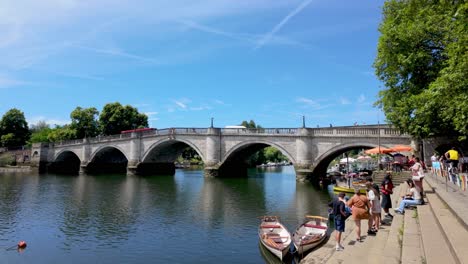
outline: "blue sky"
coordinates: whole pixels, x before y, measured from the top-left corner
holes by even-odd
[[[7,0],[0,3],[0,115],[12,108],[22,109],[30,125],[43,119],[50,124],[62,124],[70,122],[69,114],[77,107],[95,107],[100,111],[106,103],[115,102],[132,105],[148,115],[151,127],[208,127],[213,116],[215,126],[237,125],[243,120],[253,120],[264,127],[300,127],[304,114],[307,127],[335,125],[374,124],[384,121],[384,116],[373,104],[382,85],[376,78],[372,66],[375,56],[383,1],[369,0],[354,1],[342,0],[172,0],[125,1],[103,0],[96,1],[68,0]]]

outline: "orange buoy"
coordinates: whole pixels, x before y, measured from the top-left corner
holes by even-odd
[[[25,241],[19,241],[17,245],[18,248],[25,248],[27,245]]]

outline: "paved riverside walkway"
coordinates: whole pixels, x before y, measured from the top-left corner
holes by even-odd
[[[390,225],[383,225],[376,236],[367,236],[367,221],[361,221],[361,235],[365,241],[357,243],[356,238],[354,221],[350,218],[346,221],[346,229],[342,236],[344,251],[335,251],[335,240],[333,232],[327,242],[319,248],[311,252],[302,260],[300,264],[333,263],[421,263],[427,264],[438,263],[450,264],[468,263],[468,191],[463,191],[451,183],[445,183],[445,178],[437,177],[428,172],[425,178],[426,204],[418,207],[413,210],[406,210],[405,215],[395,214],[391,210],[394,217]],[[407,185],[403,183],[395,188],[392,198],[392,204],[394,208],[398,206],[401,196],[407,192]]]

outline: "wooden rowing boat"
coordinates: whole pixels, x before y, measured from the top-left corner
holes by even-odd
[[[292,236],[293,243],[298,254],[300,255],[316,247],[327,237],[328,225],[328,219],[320,216],[306,216],[305,220],[296,230]]]
[[[261,222],[258,229],[258,233],[260,241],[262,245],[282,261],[290,249],[290,245],[292,240],[290,234],[284,225],[280,222],[279,217],[275,216],[261,216]]]
[[[334,186],[333,189],[334,192],[341,192],[350,193],[354,193],[354,188],[350,188],[341,186]],[[366,194],[366,192],[365,187],[361,187],[364,189],[360,189],[360,193],[362,194]]]

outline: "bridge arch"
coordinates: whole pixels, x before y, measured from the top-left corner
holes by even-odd
[[[90,156],[89,161],[91,162],[95,160],[98,154],[102,152],[112,148],[118,150],[127,160],[128,161],[129,159],[128,154],[120,147],[116,145],[105,145],[97,148]]]
[[[65,149],[60,150],[59,152],[55,153],[53,160],[53,162],[57,161],[64,157],[64,155],[67,155],[71,153],[69,152],[73,153],[80,161],[80,155],[73,150]]]
[[[58,152],[55,156],[52,162],[49,164],[48,169],[51,172],[63,174],[77,174],[79,173],[81,161],[78,154],[71,150],[69,150],[65,149]]]
[[[175,162],[177,159],[183,152],[188,147],[194,150],[199,155],[203,162],[205,162],[205,158],[204,154],[197,145],[190,141],[184,139],[164,138],[153,143],[144,153],[140,161],[135,168],[135,173],[141,175],[175,175]]]
[[[246,175],[248,166],[247,165],[247,159],[252,155],[258,151],[266,147],[270,146],[275,148],[279,150],[282,154],[288,158],[290,162],[295,163],[295,159],[293,155],[283,146],[274,142],[266,140],[248,140],[237,144],[231,147],[225,154],[223,158],[220,163],[219,170],[221,175],[225,176],[229,176]]]
[[[127,170],[128,160],[129,162],[128,154],[122,149],[118,146],[114,145],[103,145],[96,149],[90,156],[89,162],[86,166],[86,171],[92,173],[110,172],[113,173],[125,173]]]
[[[146,150],[142,156],[141,161],[143,162],[147,162],[151,159],[151,155],[156,151],[160,149],[163,149],[177,147],[182,147],[179,145],[180,146],[175,145],[179,142],[183,143],[189,147],[190,147],[195,150],[202,160],[203,161],[205,161],[204,153],[201,151],[199,147],[190,141],[189,140],[181,139],[171,139],[165,138],[154,143]]]
[[[350,143],[346,143],[335,146],[329,149],[325,152],[318,156],[314,161],[312,174],[315,175],[323,176],[326,174],[328,166],[331,162],[334,159],[341,154],[353,149],[357,149],[361,148],[364,149],[368,149],[378,147],[378,145],[374,143],[366,142],[354,142]],[[387,146],[381,144],[381,147],[387,148]]]
[[[293,155],[287,151],[284,147],[276,143],[270,141],[262,140],[249,140],[238,144],[234,146],[226,152],[222,160],[221,159],[221,164],[222,164],[231,157],[237,152],[244,149],[254,145],[263,145],[275,147],[277,149],[284,155],[293,163],[295,163],[295,159]],[[262,146],[262,148],[264,147],[266,146]]]

